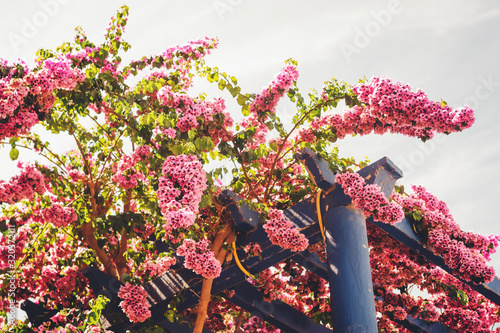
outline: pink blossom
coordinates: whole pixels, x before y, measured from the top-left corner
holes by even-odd
[[[124,189],[130,189],[135,187],[138,185],[138,181],[145,181],[146,177],[142,170],[139,167],[138,163],[146,160],[151,154],[150,147],[146,145],[137,147],[135,151],[129,156],[127,155],[123,155],[120,161],[113,165],[113,169],[114,173],[112,180],[116,182]]]
[[[151,277],[155,277],[159,276],[163,274],[170,269],[171,266],[176,264],[176,259],[171,257],[161,257],[153,261],[151,260],[147,260],[144,265],[144,269],[149,272],[149,276]]]
[[[388,132],[397,133],[420,138],[424,141],[433,137],[435,133],[443,133],[447,134],[469,128],[475,121],[473,110],[467,106],[455,109],[441,103],[430,100],[424,92],[420,90],[413,92],[410,87],[399,82],[395,83],[384,77],[374,77],[369,84],[362,83],[352,87],[352,91],[356,94],[359,101],[364,104],[347,109],[343,115],[338,114],[328,115],[313,121],[310,128],[317,128],[323,127],[332,129],[338,138],[343,138],[348,135],[355,134],[366,135],[371,133],[382,134]],[[310,137],[303,137],[310,140]]]
[[[159,200],[159,205],[164,216],[172,209],[178,209],[178,205],[183,206],[187,206],[192,212],[197,213],[199,209],[199,205],[203,192],[206,188],[206,174],[196,156],[192,155],[186,155],[182,154],[177,156],[171,156],[167,157],[162,167],[162,175],[159,180],[159,187],[157,193]]]
[[[264,112],[275,113],[277,104],[280,99],[290,88],[297,79],[299,74],[295,65],[286,65],[276,76],[275,80],[274,80],[258,94],[255,97],[250,106],[250,112],[256,114],[259,112]]]
[[[220,274],[222,269],[219,260],[216,259],[214,253],[208,248],[209,244],[207,240],[203,240],[196,242],[190,239],[184,239],[183,243],[177,250],[177,255],[186,257],[185,258],[184,266],[207,279],[212,279],[217,278]]]
[[[57,227],[66,227],[71,224],[77,221],[77,216],[75,212],[72,207],[65,207],[58,203],[53,203],[50,207],[43,210],[42,215],[46,222],[51,223]]]
[[[36,169],[34,165],[30,164],[25,164],[19,163],[18,166],[21,170],[21,175],[12,177],[8,183],[0,180],[0,202],[5,202],[10,204],[18,202],[24,199],[33,200],[35,193],[42,194],[45,192],[45,184],[43,176],[40,171]]]
[[[354,206],[363,211],[364,216],[372,216],[374,220],[392,224],[401,221],[404,216],[402,208],[395,202],[388,200],[380,190],[379,186],[375,184],[367,185],[364,180],[359,174],[347,172],[348,173],[337,174],[336,177],[335,182],[342,186],[344,193],[350,197]]]
[[[292,222],[286,218],[281,210],[275,209],[270,209],[268,215],[268,219],[263,227],[272,243],[279,246],[292,251],[304,251],[309,245],[308,239],[302,234],[300,232],[298,228],[294,226]]]
[[[150,305],[147,299],[147,293],[142,287],[133,285],[129,283],[124,284],[126,285],[121,286],[118,295],[122,300],[119,305],[127,316],[131,322],[135,323],[139,322],[143,322],[147,319],[151,317],[151,313],[149,309]]]

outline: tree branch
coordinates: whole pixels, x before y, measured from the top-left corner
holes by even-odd
[[[213,282],[213,279],[204,279],[203,281],[201,294],[199,302],[197,308],[197,316],[193,333],[202,333],[203,327],[207,316],[207,312],[208,306],[211,296],[211,290]],[[225,259],[227,251],[223,248],[223,244],[227,241],[231,241],[232,243],[233,233],[232,228],[230,224],[227,224],[224,228],[218,232],[210,248],[214,253],[216,258],[222,265]]]

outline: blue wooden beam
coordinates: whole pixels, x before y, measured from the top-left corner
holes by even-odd
[[[244,232],[249,232],[253,231],[257,229],[260,222],[259,215],[257,211],[250,209],[248,205],[239,205],[238,202],[242,200],[240,197],[229,190],[223,190],[219,196],[219,199],[231,216],[233,220],[236,227],[240,230]]]
[[[411,222],[405,218],[400,222],[393,225],[375,221],[371,218],[366,220],[386,232],[392,238],[399,241],[409,248],[423,256],[453,276],[453,270],[446,265],[442,257],[433,253],[431,249],[426,246],[424,241],[414,232]],[[459,276],[455,275],[454,276],[496,304],[500,306],[500,279],[497,277],[492,281],[486,284],[475,284],[472,282],[462,280]]]
[[[305,148],[296,154],[296,158],[303,163],[311,178],[316,185],[323,190],[327,191],[335,186],[335,174],[331,171],[328,163],[324,160],[318,157],[319,156],[309,148]]]
[[[291,258],[293,261],[324,279],[328,280],[327,264],[322,262],[317,255],[307,250],[297,254]],[[455,331],[438,322],[434,323],[429,323],[424,320],[407,316],[404,321],[394,320],[394,321],[413,332],[445,333],[454,333]],[[378,295],[376,299],[382,299]]]
[[[306,315],[283,302],[278,300],[270,302],[264,301],[262,293],[254,286],[247,282],[242,282],[234,288],[235,294],[227,300],[244,309],[248,312],[262,319],[283,331],[289,333],[330,333],[333,331],[314,322]]]
[[[394,189],[395,181],[403,176],[403,172],[387,157],[384,157],[374,163],[373,163],[358,171],[358,174],[364,178],[367,184],[376,184],[380,186],[381,190],[387,198],[391,198],[390,197]]]
[[[89,281],[90,285],[96,296],[103,295],[107,297],[111,302],[107,304],[102,313],[101,320],[101,324],[103,328],[117,332],[124,332],[134,327],[140,326],[131,323],[118,305],[121,300],[118,296],[118,292],[123,283],[111,277],[94,267],[87,267],[82,272]],[[165,315],[165,311],[159,316],[154,317],[154,322],[159,322],[158,325],[172,333],[192,333],[193,327],[186,323],[173,323],[166,319]],[[182,291],[183,282],[175,279],[169,279],[170,282],[165,289],[170,291],[174,295]],[[150,289],[154,287],[150,284],[146,284],[145,288],[148,293],[148,301],[153,305],[156,301],[151,297],[157,295]],[[168,271],[163,277],[168,276],[177,276]],[[210,333],[209,330],[204,329],[203,333]]]
[[[45,322],[51,322],[50,318],[59,312],[56,310],[51,310],[47,309],[41,305],[35,303],[28,299],[23,301],[20,305],[21,310],[25,311],[27,315],[30,322],[35,328],[41,325]]]

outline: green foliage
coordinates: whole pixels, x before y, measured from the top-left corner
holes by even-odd
[[[106,304],[110,302],[108,298],[103,295],[99,295],[96,299],[90,301],[90,303],[91,311],[88,313],[85,327],[81,327],[84,329],[89,325],[100,325],[100,319],[102,311],[105,308]]]

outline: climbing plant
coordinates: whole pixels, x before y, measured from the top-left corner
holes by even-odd
[[[469,128],[474,122],[473,110],[466,106],[454,109],[444,103],[430,100],[424,92],[381,76],[351,84],[333,79],[326,82],[322,90],[303,96],[297,87],[298,63],[290,58],[270,83],[257,93],[245,92],[236,78],[219,67],[208,66],[204,58],[218,46],[217,38],[205,38],[165,49],[162,53],[124,63],[121,56],[132,47],[123,38],[129,8],[123,6],[112,19],[101,44],[93,43],[79,27],[74,40],[53,50],[39,49],[34,64],[0,62],[0,137],[3,149],[10,149],[11,160],[23,159],[23,150],[33,150],[40,158],[18,163],[19,174],[0,183],[0,282],[0,322],[10,332],[101,332],[99,317],[108,300],[95,296],[81,270],[92,265],[124,284],[119,290],[120,308],[137,328],[161,331],[150,319],[151,313],[143,284],[181,265],[204,278],[198,305],[181,313],[172,302],[165,314],[170,321],[190,319],[197,333],[205,326],[213,331],[277,332],[275,328],[231,303],[231,291],[211,296],[211,282],[218,277],[225,262],[235,260],[232,245],[238,235],[218,194],[229,188],[260,214],[271,243],[293,251],[309,250],[325,257],[323,243],[312,244],[283,214],[283,210],[316,193],[317,189],[295,154],[307,147],[326,160],[337,175],[336,182],[366,216],[385,223],[397,223],[406,215],[426,242],[462,280],[482,283],[491,281],[496,273],[487,263],[499,242],[498,236],[483,236],[461,230],[445,204],[420,186],[413,186],[410,195],[400,186],[388,200],[376,185],[368,185],[354,172],[368,163],[339,155],[340,140],[351,135],[397,133],[428,141],[437,133],[449,134]],[[415,315],[430,322],[438,321],[458,331],[487,332],[498,320],[498,307],[475,292],[471,288],[373,227],[368,228],[379,331],[405,330],[395,320]],[[268,300],[279,299],[324,325],[331,324],[328,282],[288,260],[251,278]],[[26,298],[54,312],[51,317],[43,323],[14,320],[15,307]],[[190,93],[195,77],[202,77],[220,88],[220,98]],[[276,113],[279,101],[289,99],[297,108],[290,126],[285,126]],[[59,152],[53,148],[55,140],[68,142],[69,151]],[[261,255],[257,242],[243,249],[251,255]],[[168,251],[157,251],[158,241],[167,244]],[[228,108],[225,99],[235,99]]]

